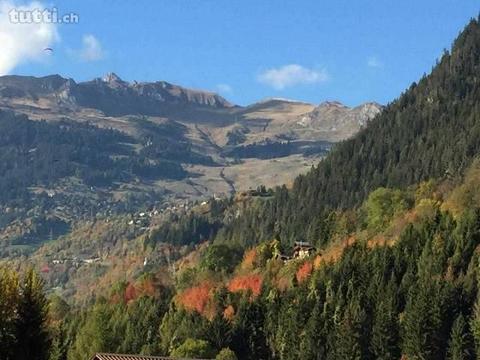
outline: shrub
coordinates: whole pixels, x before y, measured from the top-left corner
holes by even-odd
[[[189,338],[181,345],[172,351],[171,354],[172,357],[185,358],[213,358],[214,352],[212,348],[208,342],[203,340],[198,340]]]
[[[233,351],[228,348],[224,348],[218,353],[215,359],[218,360],[238,360],[237,356],[236,355]]]

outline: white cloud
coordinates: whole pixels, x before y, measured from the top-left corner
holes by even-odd
[[[0,75],[5,75],[10,73],[14,68],[20,64],[32,61],[43,61],[49,54],[43,50],[48,47],[52,47],[55,42],[59,40],[59,37],[56,25],[52,23],[40,23],[36,22],[28,23],[13,23],[10,18],[10,13],[12,9],[24,11],[28,10],[45,9],[45,6],[38,2],[33,2],[29,4],[20,6],[8,1],[0,1]]]
[[[81,60],[88,62],[101,60],[104,56],[104,51],[100,42],[94,35],[90,34],[83,35],[82,41],[83,47],[78,51],[78,55]]]
[[[372,56],[367,59],[367,65],[370,67],[375,68],[379,68],[383,67],[383,64],[377,57],[373,56]]]
[[[325,69],[310,69],[297,64],[290,64],[281,67],[268,69],[259,75],[257,80],[264,84],[272,87],[277,90],[280,90],[297,85],[323,83],[329,79],[329,75]]]
[[[226,84],[217,84],[216,87],[217,91],[223,94],[231,94],[233,93],[233,89],[230,85]]]

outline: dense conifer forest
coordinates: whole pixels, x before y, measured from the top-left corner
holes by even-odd
[[[24,116],[16,115],[10,112],[0,111],[0,190],[0,202],[23,204],[31,196],[27,188],[31,186],[39,186],[48,187],[61,179],[72,177],[78,178],[89,186],[114,187],[120,182],[130,181],[136,177],[147,179],[181,179],[187,175],[180,162],[197,163],[213,163],[211,158],[193,152],[190,144],[183,136],[184,129],[169,123],[148,128],[148,122],[140,118],[136,120],[143,128],[152,130],[148,138],[145,138],[146,145],[139,152],[134,149],[135,140],[123,133],[113,130],[100,128],[94,125],[68,121],[51,122],[33,121]],[[179,140],[173,143],[169,136],[174,136]]]

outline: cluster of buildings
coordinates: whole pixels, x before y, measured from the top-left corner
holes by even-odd
[[[52,260],[52,264],[55,265],[70,263],[77,267],[81,265],[82,264],[91,264],[96,263],[101,261],[101,258],[99,257],[83,259],[81,259],[77,257],[72,257],[74,258],[54,259]]]
[[[140,212],[132,215],[132,219],[128,221],[128,225],[135,225],[143,227],[148,226],[149,222],[149,219],[162,214],[175,213],[181,213],[190,210],[193,205],[189,202],[185,202],[185,203],[167,206],[167,207],[159,209],[154,209],[150,211],[144,212]]]

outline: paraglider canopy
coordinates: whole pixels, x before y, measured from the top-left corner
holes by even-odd
[[[53,53],[53,49],[49,47],[47,47],[43,50],[46,52]]]

